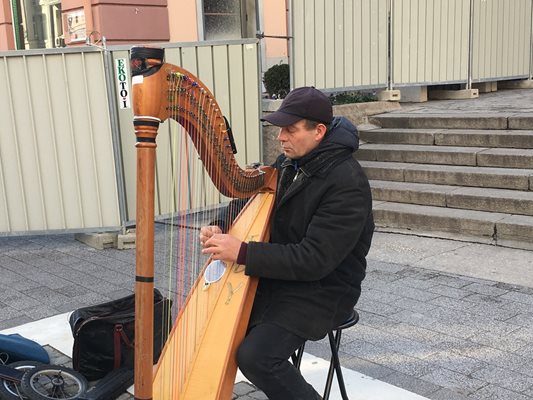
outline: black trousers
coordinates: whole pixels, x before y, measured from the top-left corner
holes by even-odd
[[[250,330],[237,351],[237,362],[240,370],[249,381],[265,393],[270,400],[313,400],[321,398],[311,385],[304,380],[299,370],[294,367],[289,358],[306,340],[276,325],[268,323],[261,323]]]

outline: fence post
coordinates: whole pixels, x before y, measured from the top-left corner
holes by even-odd
[[[469,27],[468,50],[467,84],[466,89],[472,89],[473,61],[473,50],[474,28],[474,0],[470,0],[470,4]]]
[[[387,15],[387,90],[392,90],[392,80],[393,58],[393,51],[392,47],[393,41],[392,22],[393,0],[389,0]]]
[[[531,4],[530,23],[530,46],[529,65],[529,80],[533,80],[533,0],[531,0]]]
[[[126,234],[127,208],[125,189],[125,177],[124,166],[122,158],[122,150],[120,134],[120,128],[118,120],[118,115],[114,75],[114,66],[112,54],[110,50],[104,49],[102,50],[105,72],[105,76],[107,97],[111,128],[116,178],[119,211],[121,223],[122,234]]]

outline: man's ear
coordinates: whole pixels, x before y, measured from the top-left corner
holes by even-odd
[[[316,139],[319,141],[321,141],[324,137],[327,131],[327,127],[325,124],[319,123],[316,128],[317,130],[317,134]]]

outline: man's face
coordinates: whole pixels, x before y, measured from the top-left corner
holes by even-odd
[[[318,146],[324,136],[326,129],[325,125],[319,123],[317,127],[309,130],[306,127],[305,120],[301,120],[286,127],[281,127],[277,138],[280,142],[282,150],[286,157],[293,159],[298,159],[302,157]]]

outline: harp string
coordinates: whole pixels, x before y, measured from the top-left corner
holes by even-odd
[[[157,132],[152,121],[163,121],[170,118],[178,122],[177,129],[169,128],[171,146],[164,154],[171,158],[172,176],[168,178],[170,187],[167,210],[171,211],[170,222],[165,227],[168,231],[168,254],[164,262],[164,276],[172,282],[167,284],[167,292],[174,296],[173,317],[174,329],[160,359],[155,377],[154,399],[199,399],[198,391],[214,385],[204,385],[204,378],[197,375],[211,368],[230,378],[232,365],[223,373],[226,350],[218,352],[216,366],[211,362],[211,348],[232,349],[244,327],[246,318],[237,318],[239,300],[233,295],[232,308],[233,316],[228,324],[224,319],[228,294],[228,284],[211,283],[206,290],[202,290],[202,280],[195,279],[205,266],[205,258],[199,255],[198,228],[214,215],[209,210],[215,200],[249,196],[265,187],[264,171],[240,169],[229,149],[228,129],[216,102],[210,91],[185,70],[164,62],[158,51],[141,48],[131,57],[134,64],[143,68],[148,65],[148,69],[138,69],[134,87],[136,136],[141,139],[155,138]],[[136,375],[136,388],[146,389],[146,377],[151,375],[145,358],[135,360],[143,374]],[[146,260],[145,264],[139,263],[137,268],[145,275],[143,265],[150,267],[151,248],[145,246],[137,253],[140,260]],[[155,149],[140,143],[137,160],[143,161]],[[218,385],[226,398],[230,383],[219,381]],[[275,174],[269,169],[269,183],[266,190],[272,191]],[[221,338],[218,333],[220,325],[224,325],[224,346],[219,346]],[[153,186],[149,176],[139,174],[140,180],[146,177],[148,189]],[[144,342],[140,342],[138,355],[146,354]],[[137,192],[144,205],[151,202]],[[143,301],[148,297],[139,283]],[[210,327],[207,334],[198,334],[207,328],[208,318]],[[231,333],[238,324],[239,333],[235,336]],[[246,228],[242,226],[236,230],[244,234]],[[228,282],[238,278],[232,273]],[[272,199],[270,195],[256,199]],[[198,158],[202,160],[205,167],[200,165]],[[217,312],[213,314],[217,300]],[[202,341],[210,345],[202,347]],[[161,174],[170,175],[165,170]]]
[[[185,299],[197,278],[202,265],[205,259],[200,256],[199,242],[196,235],[191,235],[190,225],[198,228],[209,213],[208,209],[216,200],[220,200],[218,193],[208,182],[205,169],[199,166],[196,151],[200,154],[208,152],[201,140],[194,150],[185,131],[189,132],[196,131],[191,121],[196,118],[196,126],[203,126],[208,137],[215,139],[221,127],[215,125],[218,109],[210,101],[207,111],[200,106],[206,103],[206,93],[202,90],[191,90],[192,94],[184,94],[183,80],[171,80],[168,93],[170,108],[177,110],[187,109],[190,115],[182,119],[176,114],[170,116],[180,122],[177,134],[171,140],[173,144],[172,157],[174,168],[169,178],[171,186],[169,204],[176,204],[177,215],[172,215],[169,229],[170,243],[176,242],[176,253],[175,262],[172,249],[169,254],[167,273],[171,280],[175,269],[176,279],[176,314],[182,312],[185,305]],[[184,385],[187,374],[187,368],[198,345],[199,332],[204,329],[211,305],[209,301],[201,305],[197,296],[188,299],[188,306],[182,318],[180,341],[173,342],[171,352],[176,355],[170,368],[165,369],[165,377],[159,381],[161,385],[167,385],[172,388],[172,396],[176,396]],[[211,285],[208,289],[213,298],[217,298],[222,288]],[[213,164],[208,164],[207,175],[215,176]],[[199,106],[195,111],[187,103],[187,99]],[[201,210],[192,214],[192,220],[186,210],[190,209]],[[188,196],[181,195],[183,187],[187,187]],[[220,181],[215,183],[215,187],[220,185]],[[167,289],[170,296],[172,290]],[[178,190],[178,196],[173,195]],[[176,264],[175,268],[171,264]]]

